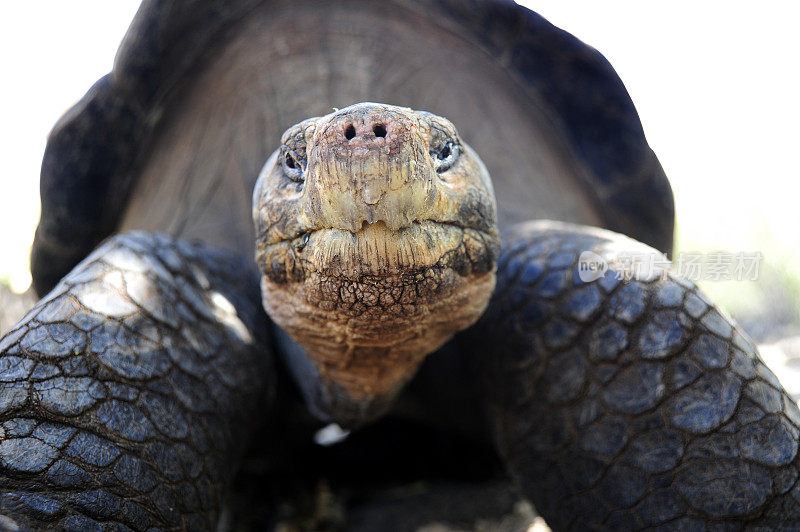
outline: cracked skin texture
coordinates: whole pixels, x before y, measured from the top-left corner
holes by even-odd
[[[463,307],[466,316],[451,323],[447,336],[477,320],[440,350],[437,373],[423,364],[418,377],[434,382],[435,393],[427,395],[432,411],[441,403],[463,409],[474,430],[495,441],[508,473],[554,529],[663,530],[797,529],[800,525],[799,411],[741,329],[652,249],[614,232],[545,220],[512,227],[496,262],[491,229],[476,219],[494,212],[487,178],[477,158],[465,145],[452,169],[459,200],[451,201],[424,177],[400,170],[398,179],[424,189],[400,214],[381,211],[381,201],[401,202],[391,187],[375,190],[369,163],[349,190],[361,204],[350,210],[341,192],[336,203],[304,202],[301,190],[313,189],[314,119],[291,130],[265,168],[254,198],[264,307],[298,339],[270,340],[268,322],[260,307],[256,267],[246,259],[158,234],[128,233],[110,238],[74,269],[0,341],[0,527],[103,530],[214,529],[245,441],[253,434],[255,417],[274,417],[280,370],[272,355],[279,355],[296,380],[317,391],[305,397],[312,412],[363,422],[385,409],[418,361],[403,355],[398,373],[382,372],[385,388],[364,389],[362,376],[347,382],[347,366],[327,373],[315,370],[327,361],[319,346],[356,345],[361,351],[351,368],[391,360],[392,340],[405,340],[399,332],[409,322],[432,329],[417,336],[419,359],[440,343],[435,305],[445,304],[444,316],[457,318],[452,300],[485,280],[490,297]],[[447,121],[419,113],[415,153],[436,171],[443,148],[433,130],[454,133]],[[585,283],[578,274],[578,256],[588,249],[606,258],[610,267],[601,278]],[[373,319],[385,315],[378,339],[342,330],[341,324]],[[346,116],[358,134],[369,135],[363,106]],[[655,255],[656,271],[649,273],[635,266]],[[470,399],[461,403],[447,398],[456,389]],[[309,172],[301,183],[295,171],[304,165]],[[286,169],[288,148],[296,159]],[[292,436],[275,431],[273,440]]]

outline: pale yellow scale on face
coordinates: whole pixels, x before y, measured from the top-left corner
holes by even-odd
[[[285,132],[281,146],[264,166],[254,192],[257,261],[261,269],[263,302],[271,317],[303,347],[320,375],[356,401],[395,394],[415,371],[424,356],[473,323],[482,313],[493,290],[495,263],[499,249],[495,201],[488,173],[479,158],[459,137],[452,123],[429,113],[380,104],[358,104],[322,117],[308,119]]]

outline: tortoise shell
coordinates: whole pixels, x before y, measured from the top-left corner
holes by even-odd
[[[618,75],[599,52],[512,1],[486,0],[296,1],[217,0],[173,2],[144,0],[120,47],[112,72],[100,79],[54,128],[48,141],[41,172],[42,213],[30,261],[37,293],[44,294],[106,236],[121,230],[144,229],[207,242],[252,256],[251,191],[261,165],[278,145],[281,132],[294,122],[360,101],[377,101],[427,110],[449,118],[486,163],[494,181],[501,227],[532,218],[549,218],[605,227],[628,235],[665,252],[671,252],[674,216],[672,193],[658,160],[646,142],[638,115]]]

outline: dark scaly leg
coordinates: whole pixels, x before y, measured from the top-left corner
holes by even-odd
[[[23,527],[115,530],[159,528],[214,529],[224,492],[231,479],[240,452],[258,417],[264,415],[272,371],[266,344],[266,319],[260,306],[257,280],[242,261],[160,235],[130,233],[108,240],[79,265],[0,342],[0,513],[6,525],[14,521]]]
[[[744,334],[691,283],[670,272],[641,273],[620,281],[615,274],[635,271],[624,259],[626,251],[645,263],[654,250],[616,234],[572,225],[541,222],[521,226],[500,259],[498,287],[487,314],[476,331],[484,338],[479,356],[488,376],[487,389],[501,453],[524,493],[556,530],[589,528],[702,530],[714,523],[735,529],[753,525],[800,527],[798,431],[800,412]],[[593,250],[612,259],[606,275],[592,282],[581,282],[576,265],[582,250]]]

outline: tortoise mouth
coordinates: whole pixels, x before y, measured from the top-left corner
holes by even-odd
[[[395,394],[411,376],[425,355],[437,349],[455,333],[474,323],[486,307],[495,283],[495,266],[500,240],[490,233],[450,223],[425,220],[393,231],[383,221],[364,225],[356,232],[333,228],[318,229],[296,238],[264,246],[256,257],[263,272],[261,286],[264,307],[273,320],[304,347],[325,386],[336,386],[342,397],[367,404],[376,397]]]
[[[336,228],[320,228],[301,233],[296,237],[269,244],[257,251],[257,260],[265,276],[275,283],[300,282],[313,274],[333,278],[360,280],[365,277],[391,277],[423,274],[428,269],[449,269],[461,276],[486,273],[493,269],[499,252],[499,240],[497,236],[482,229],[471,228],[449,221],[422,220],[393,231],[382,220],[371,223],[365,221],[357,232]]]
[[[439,348],[455,333],[472,325],[484,311],[494,288],[499,239],[498,234],[446,221],[422,220],[393,231],[385,222],[363,223],[357,232],[329,227],[301,233],[293,238],[260,246],[256,257],[262,271],[262,301],[269,316],[305,349],[311,368],[300,377],[306,383],[310,377],[331,397],[344,399],[361,409],[390,400],[412,376],[425,356]],[[324,392],[310,390],[313,403]]]

